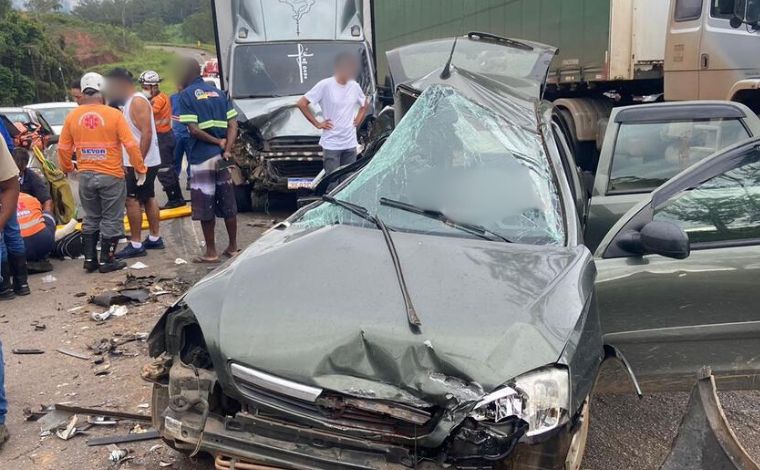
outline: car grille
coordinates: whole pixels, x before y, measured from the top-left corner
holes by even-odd
[[[302,155],[311,154],[317,154],[321,155],[322,149],[319,144],[319,139],[309,138],[280,138],[267,141],[267,153],[271,154],[282,153],[298,153]]]
[[[274,392],[244,381],[235,377],[235,384],[242,394],[249,400],[256,413],[264,417],[290,421],[307,422],[330,429],[350,429],[369,436],[396,437],[400,440],[417,437],[426,434],[432,426],[433,422],[432,410],[422,410],[395,404],[388,405],[381,401],[363,400],[326,393],[314,402],[295,398]],[[378,410],[386,407],[391,409],[392,416]]]

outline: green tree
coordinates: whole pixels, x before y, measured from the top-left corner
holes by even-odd
[[[161,42],[167,39],[166,25],[160,17],[147,19],[135,27],[136,34],[142,39],[146,41]]]
[[[214,37],[213,20],[210,5],[209,4],[200,11],[186,18],[182,24],[182,31],[184,36],[193,42],[198,41],[206,43],[213,43],[215,39]]]
[[[25,0],[25,8],[30,11],[37,14],[43,14],[61,10],[62,8],[61,2],[58,0]]]

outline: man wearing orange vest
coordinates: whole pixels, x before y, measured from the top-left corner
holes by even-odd
[[[174,157],[176,142],[172,127],[172,110],[171,101],[165,93],[161,92],[159,87],[162,80],[157,72],[149,70],[142,73],[138,80],[145,94],[151,102],[155,123],[161,160],[161,168],[158,174],[158,178],[168,198],[167,204],[162,208],[167,209],[181,207],[186,205],[177,173],[174,170]]]
[[[17,217],[26,250],[27,260],[32,262],[46,260],[55,247],[55,237],[56,225],[54,216],[47,212],[43,212],[42,204],[34,197],[28,194],[22,192],[19,196],[17,207]]]
[[[122,147],[126,150],[137,177],[137,187],[145,183],[147,170],[139,147],[135,140],[124,116],[119,110],[106,106],[103,99],[104,78],[96,73],[87,73],[81,79],[81,88],[84,95],[80,106],[72,111],[66,118],[58,147],[58,155],[62,170],[67,174],[76,171],[72,159],[72,151],[76,150],[79,176],[79,195],[85,214],[83,229],[84,269],[91,273],[97,270],[104,274],[125,268],[127,263],[115,259],[115,251],[120,239],[124,237],[124,225],[123,218],[127,192],[123,162]],[[101,239],[100,261],[97,260],[97,241],[99,235]]]

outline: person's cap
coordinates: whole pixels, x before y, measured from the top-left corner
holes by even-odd
[[[103,76],[97,73],[91,72],[85,74],[82,78],[80,83],[81,89],[84,93],[88,91],[100,92],[104,89],[104,80]]]
[[[139,83],[143,85],[159,85],[162,80],[160,76],[157,72],[150,70],[142,72],[138,79]]]
[[[115,79],[125,81],[132,83],[134,81],[134,77],[132,73],[128,70],[124,68],[120,67],[115,67],[105,74],[105,78],[110,79]]]

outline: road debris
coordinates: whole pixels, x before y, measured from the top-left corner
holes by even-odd
[[[129,451],[126,449],[121,449],[114,445],[110,445],[108,448],[109,452],[109,461],[116,464],[120,464],[127,460],[132,459],[128,455]]]
[[[174,262],[175,265],[184,265],[188,264],[188,262],[182,258],[176,258]]]
[[[55,350],[62,354],[72,357],[84,360],[90,360],[91,356],[87,354],[83,353],[80,353],[66,349],[62,348],[59,348]]]
[[[144,263],[137,261],[139,262],[137,262],[130,266],[130,269],[141,270],[148,268],[149,266]]]
[[[111,317],[122,317],[128,314],[128,308],[123,305],[112,305],[107,311],[99,313],[93,312],[91,315],[92,320],[100,322],[104,321]]]
[[[100,446],[112,444],[118,444],[152,440],[161,438],[157,430],[151,430],[142,433],[122,435],[110,436],[90,439],[86,441],[87,446]]]
[[[61,429],[60,428],[55,431],[56,436],[61,439],[65,441],[70,439],[79,434],[84,434],[84,431],[90,427],[91,425],[88,424],[81,428],[78,428],[79,420],[78,415],[73,415],[69,420],[65,428]]]
[[[42,331],[46,330],[46,326],[45,324],[38,321],[34,321],[30,324],[34,329],[34,331]]]
[[[12,349],[12,353],[18,355],[38,355],[43,354],[46,352],[40,349],[35,349],[31,348],[33,349]]]
[[[57,282],[57,278],[55,276],[51,275],[47,275],[43,277],[42,276],[41,280],[43,284],[48,284]]]

